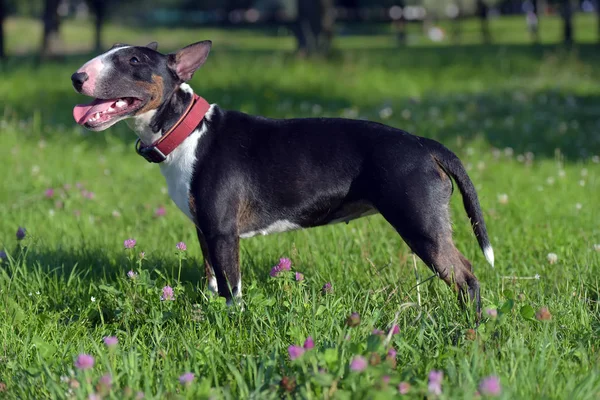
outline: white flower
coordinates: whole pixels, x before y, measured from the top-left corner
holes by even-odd
[[[581,210],[582,209],[582,205],[581,203],[577,203],[576,202],[575,207],[577,210]]]
[[[588,170],[585,168],[584,167],[581,171],[581,176],[584,177],[588,175]]]
[[[534,279],[539,280],[540,279],[540,275],[539,274],[535,274],[534,277]]]
[[[379,113],[380,118],[382,119],[386,119],[390,118],[393,114],[393,111],[391,107],[386,107],[382,109],[381,109]]]
[[[561,169],[561,170],[558,171],[558,176],[562,178],[564,178],[566,176],[566,172],[565,171]]]
[[[96,298],[93,296],[91,296],[91,301],[94,302],[96,301]]]
[[[547,259],[550,264],[555,264],[558,260],[558,256],[554,253],[550,253],[547,255]]]
[[[507,204],[509,200],[507,194],[503,193],[498,195],[498,202],[501,204]]]
[[[402,118],[406,120],[409,120],[411,117],[411,111],[407,109],[404,109],[401,113]]]
[[[553,185],[555,180],[554,179],[553,177],[548,177],[546,181],[548,185]]]
[[[600,252],[600,244],[594,244],[593,247],[595,251]]]
[[[36,291],[36,295],[40,295],[40,291],[38,291],[40,290]]]
[[[579,181],[579,185],[583,187],[585,186],[585,179],[584,181],[583,179]]]

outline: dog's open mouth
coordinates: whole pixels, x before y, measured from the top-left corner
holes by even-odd
[[[138,110],[141,106],[142,100],[131,97],[125,97],[117,99],[96,99],[92,102],[88,104],[80,104],[75,106],[73,110],[73,116],[76,122],[81,125],[92,128],[99,127],[112,121],[116,117],[130,114]]]

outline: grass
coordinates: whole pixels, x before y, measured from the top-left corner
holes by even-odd
[[[458,194],[452,200],[456,244],[473,263],[482,285],[484,307],[497,310],[497,319],[486,315],[474,336],[473,312],[460,309],[451,290],[435,278],[417,288],[412,255],[398,236],[379,215],[339,225],[241,241],[245,310],[228,309],[221,300],[208,295],[202,272],[202,259],[193,228],[170,201],[157,168],[134,155],[132,134],[122,125],[103,133],[84,132],[71,121],[71,108],[82,99],[71,90],[68,77],[88,56],[73,55],[38,67],[27,58],[16,58],[1,67],[0,96],[3,100],[0,209],[0,246],[8,253],[0,271],[0,398],[87,398],[92,392],[108,398],[133,398],[142,390],[147,398],[391,398],[402,380],[411,384],[411,398],[426,396],[429,371],[443,370],[442,398],[474,398],[480,379],[492,375],[500,377],[503,398],[554,398],[597,399],[600,392],[599,250],[600,155],[600,87],[595,75],[600,63],[597,48],[584,44],[569,51],[550,44],[533,48],[516,43],[491,46],[370,48],[355,38],[340,38],[338,56],[329,62],[297,60],[287,54],[279,39],[252,34],[236,47],[237,33],[198,31],[136,32],[135,41],[168,37],[166,49],[217,33],[212,56],[191,83],[200,94],[224,107],[274,117],[321,115],[369,118],[440,140],[460,155],[479,191],[497,261],[495,270],[487,266],[470,229]],[[297,282],[291,274],[272,279],[268,272],[281,256],[292,259],[292,271],[304,273],[305,281]],[[301,345],[311,335],[316,347],[292,362],[287,347]],[[78,370],[73,363],[80,353],[92,354],[97,361],[91,370]],[[374,362],[364,372],[350,371],[350,361],[359,354]],[[372,331],[390,329],[395,320],[401,331],[388,343]],[[160,301],[164,285],[175,288],[175,301]],[[355,311],[362,317],[358,327],[347,327],[346,318]],[[196,374],[192,385],[181,385],[177,379],[187,371]],[[128,36],[132,30],[110,27],[107,36]],[[431,274],[420,261],[416,271],[421,282]],[[109,350],[102,338],[114,335],[120,342]],[[98,381],[108,372],[112,377],[111,390]],[[137,239],[134,250],[123,249],[124,239]],[[20,242],[14,234],[20,225],[28,230]],[[390,346],[398,352],[393,361],[385,359]],[[183,254],[174,247],[181,240],[189,246]],[[537,312],[545,306],[552,316],[549,321]],[[331,282],[333,293],[321,293],[324,283]],[[556,253],[558,261],[550,264],[547,254]],[[138,274],[134,280],[126,275],[130,269]]]

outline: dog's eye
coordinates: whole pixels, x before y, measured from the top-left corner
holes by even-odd
[[[132,57],[130,60],[130,64],[138,64],[140,62],[138,58],[136,57]]]

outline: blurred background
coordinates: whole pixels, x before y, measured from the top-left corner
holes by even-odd
[[[104,0],[0,0],[0,57],[38,52],[43,58],[61,54],[102,49],[111,44],[111,28],[118,26],[141,29],[208,27],[246,34],[248,30],[262,33],[278,40],[269,44],[278,48],[295,49],[299,55],[330,54],[335,48],[336,39],[357,36],[371,36],[373,40],[364,43],[373,46],[417,46],[435,43],[471,44],[476,43],[564,43],[600,41],[600,8],[598,0],[323,0],[132,0],[126,1]]]

